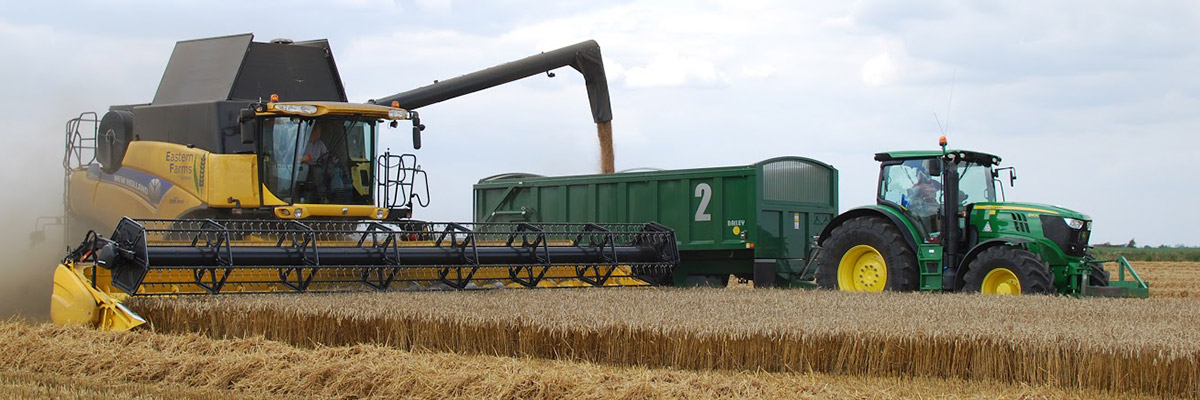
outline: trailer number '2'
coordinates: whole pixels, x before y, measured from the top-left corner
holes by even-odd
[[[707,208],[711,200],[712,193],[712,189],[710,185],[706,183],[701,183],[696,186],[695,193],[695,197],[700,198],[701,199],[695,215],[695,221],[711,221],[711,215],[707,212]]]

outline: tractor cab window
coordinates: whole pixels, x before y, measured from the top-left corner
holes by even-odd
[[[939,224],[939,216],[942,210],[942,178],[940,161],[935,159],[907,160],[902,162],[884,165],[881,174],[879,197],[882,201],[900,209],[901,212],[908,214],[928,238],[936,238]]]
[[[941,202],[942,177],[938,167],[934,166],[940,163],[936,160],[907,160],[901,163],[884,166],[880,192],[880,198],[899,206],[904,210],[920,217],[930,216],[938,212]]]
[[[970,203],[985,202],[996,202],[995,183],[991,173],[991,168],[983,166],[979,164],[969,162],[960,164],[959,169],[959,203],[964,206]]]
[[[265,120],[260,158],[263,184],[270,193],[285,203],[356,205],[374,205],[373,190],[375,120],[349,117],[330,117],[315,119],[303,119],[291,117],[280,117]]]

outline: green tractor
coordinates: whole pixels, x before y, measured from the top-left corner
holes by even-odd
[[[1079,296],[1148,297],[1149,288],[1124,257],[1117,259],[1118,279],[1113,280],[1102,265],[1109,260],[1095,260],[1087,250],[1092,221],[1087,215],[1065,208],[1040,204],[997,201],[999,174],[1007,169],[1010,187],[1016,178],[1012,167],[996,168],[1002,159],[992,154],[960,150],[947,150],[944,136],[940,142],[942,151],[905,151],[877,153],[874,158],[881,163],[876,205],[855,208],[837,216],[819,235],[816,278],[818,286],[849,291],[958,291],[994,294],[1066,294]]]

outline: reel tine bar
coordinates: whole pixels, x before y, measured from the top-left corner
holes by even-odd
[[[242,292],[317,292],[357,290],[390,290],[397,282],[440,283],[457,290],[485,282],[535,288],[552,279],[551,286],[611,285],[615,277],[626,277],[654,283],[662,282],[679,260],[673,231],[658,224],[474,223],[387,222],[381,221],[210,220],[135,220],[124,218],[110,239],[93,234],[64,261],[89,263],[111,271],[112,287],[133,295],[157,295]]]

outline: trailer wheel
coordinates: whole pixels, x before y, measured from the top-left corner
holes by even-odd
[[[685,282],[685,286],[690,287],[708,287],[723,288],[728,286],[729,275],[687,275]]]
[[[819,287],[856,292],[909,291],[917,289],[918,273],[914,255],[895,226],[883,219],[872,217],[859,217],[847,221],[832,231],[828,239],[824,241],[818,260],[816,279]]]
[[[1049,294],[1054,292],[1053,281],[1048,268],[1037,255],[1027,250],[1011,246],[996,246],[985,250],[970,262],[965,278],[964,292],[1012,295],[1029,294]]]

